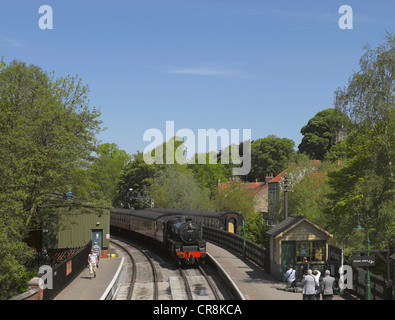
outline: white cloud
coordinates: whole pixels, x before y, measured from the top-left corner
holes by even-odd
[[[3,44],[8,47],[23,47],[23,45],[21,43],[14,39],[7,37],[3,35],[0,35],[0,40],[3,40]]]
[[[247,10],[247,14],[252,15],[264,15],[281,18],[301,20],[308,21],[314,21],[332,23],[337,23],[342,14],[339,14],[337,10],[329,12],[308,12],[294,11],[279,9],[267,9],[265,10],[251,9]],[[372,16],[367,16],[366,14],[358,13],[354,13],[354,19],[355,23],[359,23],[363,25],[376,25],[380,26],[385,25],[393,25],[395,22],[395,20],[391,20],[387,18],[383,18]]]
[[[229,77],[246,78],[247,76],[241,71],[220,66],[200,66],[198,67],[169,67],[162,69],[166,73],[181,74],[185,75],[208,76],[218,76]]]

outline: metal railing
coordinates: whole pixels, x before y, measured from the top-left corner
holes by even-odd
[[[245,257],[254,262],[258,265],[262,267],[266,270],[270,270],[270,262],[269,251],[265,248],[247,239],[245,241],[246,243],[244,251],[244,240],[242,236],[222,230],[210,227],[204,226],[203,229],[203,238],[209,241],[217,243],[223,246],[233,250],[241,254]]]
[[[88,263],[87,259],[92,245],[91,240],[87,245],[78,249],[72,256],[68,256],[64,261],[52,268],[52,289],[44,289],[43,296],[43,300],[51,300],[59,293],[72,281],[78,276],[87,265]]]

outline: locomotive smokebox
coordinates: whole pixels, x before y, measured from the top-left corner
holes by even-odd
[[[197,227],[192,221],[192,220],[187,219],[179,228],[179,235],[182,241],[188,244],[196,244],[199,239],[199,231]]]

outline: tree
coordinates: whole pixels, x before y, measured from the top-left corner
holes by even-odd
[[[392,206],[392,200],[390,196],[390,183],[385,165],[385,148],[372,133],[362,134],[358,131],[353,131],[345,141],[344,146],[347,156],[347,163],[339,169],[328,173],[328,181],[331,191],[328,195],[330,203],[326,212],[327,229],[334,234],[336,239],[344,245],[356,249],[363,249],[364,245],[360,237],[353,232],[358,220],[358,215],[362,216],[370,231],[371,248],[379,248],[392,247],[395,241],[394,235],[395,227],[395,210]]]
[[[319,160],[323,160],[328,151],[338,142],[344,139],[348,131],[349,123],[350,121],[347,116],[338,110],[333,108],[329,108],[319,112],[312,118],[308,122],[308,124],[302,127],[301,131],[303,138],[298,147],[299,151],[308,155],[310,159]]]
[[[276,175],[287,168],[289,162],[292,160],[295,153],[294,148],[294,141],[286,138],[281,138],[271,135],[267,137],[253,141],[251,148],[251,173],[247,176],[250,181],[257,179],[260,181],[265,181],[266,173],[272,173]]]
[[[177,166],[169,166],[157,174],[150,188],[150,194],[155,197],[155,205],[162,208],[191,209],[200,209],[204,210],[208,209],[209,198],[207,190],[200,188],[199,182],[195,179],[191,173],[187,172],[183,172],[178,169]]]
[[[48,194],[55,191],[65,192],[70,185],[78,183],[77,168],[87,166],[91,154],[95,147],[95,135],[100,129],[99,114],[95,108],[90,109],[87,99],[88,88],[74,77],[60,78],[54,80],[38,67],[15,61],[0,72],[0,108],[1,112],[0,153],[2,161],[0,165],[0,193],[10,201],[23,202],[23,218],[25,222],[25,227],[31,227],[30,223],[40,221],[39,207],[49,198]]]
[[[387,34],[387,42],[374,49],[365,46],[366,52],[362,57],[360,61],[360,71],[353,74],[349,80],[348,86],[336,91],[336,99],[335,104],[336,108],[349,116],[355,127],[362,132],[369,132],[377,138],[377,142],[383,145],[385,149],[386,164],[390,181],[392,185],[393,201],[395,207],[395,179],[392,161],[395,155],[395,62],[395,35]]]
[[[100,131],[100,113],[94,108],[90,108],[87,96],[89,90],[78,77],[54,78],[53,74],[48,74],[38,67],[33,65],[27,66],[24,62],[12,61],[8,66],[1,63],[0,76],[0,204],[0,232],[9,235],[0,241],[0,253],[6,253],[0,263],[2,275],[0,286],[10,288],[20,287],[24,277],[11,274],[15,270],[23,270],[22,264],[29,255],[22,239],[33,229],[41,228],[42,224],[51,212],[48,205],[54,192],[66,192],[69,187],[80,184],[79,170],[87,167],[96,143],[95,134]],[[7,269],[6,264],[13,264],[13,268]]]
[[[116,196],[114,205],[127,207],[130,202],[128,195],[128,190],[131,188],[136,191],[147,191],[150,187],[154,180],[155,175],[162,169],[164,165],[152,164],[147,164],[144,160],[143,153],[138,151],[137,153],[132,155],[132,159],[125,167],[121,175],[119,182],[117,186]],[[137,207],[140,206],[136,202]]]
[[[89,192],[93,193],[95,199],[104,201],[109,204],[116,203],[117,187],[126,164],[130,162],[131,158],[124,150],[120,150],[115,143],[106,143],[98,146],[97,150],[97,154],[88,170],[88,179],[91,183],[89,190]]]
[[[211,194],[213,194],[217,191],[218,187],[218,180],[223,181],[227,181],[228,177],[232,175],[232,165],[228,164],[223,164],[220,162],[214,164],[210,164],[209,157],[217,158],[217,154],[214,152],[210,152],[210,153],[195,155],[195,160],[194,164],[188,164],[188,169],[200,183],[200,187],[209,189]],[[203,164],[198,164],[198,157],[203,157],[205,160]]]
[[[255,212],[254,208],[255,202],[253,195],[244,189],[240,181],[232,181],[227,184],[227,186],[217,192],[211,200],[213,210],[218,211],[229,211],[236,212],[240,211],[245,218],[250,216]]]
[[[290,183],[292,192],[288,193],[288,215],[302,215],[307,217],[311,221],[320,225],[325,224],[325,214],[329,204],[328,194],[331,190],[329,185],[326,183],[328,171],[329,172],[337,169],[337,165],[331,162],[327,161],[319,164],[308,161],[301,166],[297,166],[289,170],[288,175],[292,179]]]

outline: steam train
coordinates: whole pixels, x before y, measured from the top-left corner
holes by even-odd
[[[164,212],[156,210],[134,210],[128,209],[116,208],[111,210],[110,223],[111,227],[123,232],[132,232],[154,241],[158,245],[168,250],[172,258],[179,264],[187,265],[198,264],[204,261],[207,254],[206,249],[206,242],[200,238],[200,227],[194,223],[190,217],[172,213],[173,212]]]

